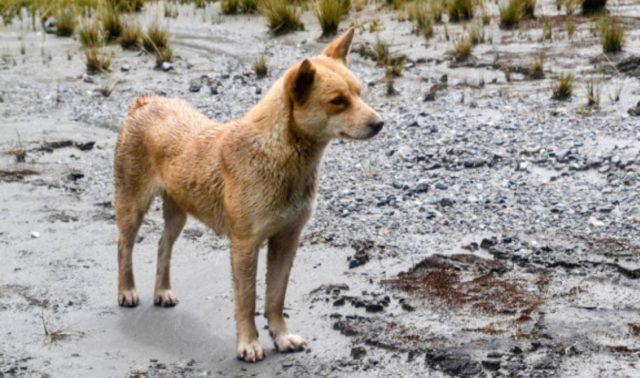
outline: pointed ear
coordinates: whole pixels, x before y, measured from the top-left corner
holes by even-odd
[[[315,71],[311,63],[307,58],[296,67],[289,71],[289,72],[285,78],[285,88],[291,99],[296,103],[301,104],[305,102],[309,94],[314,81]]]
[[[345,32],[330,43],[324,50],[323,54],[327,56],[335,59],[340,60],[346,65],[348,61],[347,57],[349,53],[355,30],[352,26],[351,28]]]

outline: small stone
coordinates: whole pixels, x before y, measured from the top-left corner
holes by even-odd
[[[363,347],[359,346],[351,349],[351,357],[354,359],[362,359],[366,354],[366,349]]]
[[[640,102],[638,102],[635,107],[628,109],[628,114],[632,116],[640,116]]]
[[[93,77],[87,74],[84,74],[83,76],[83,80],[85,83],[89,83],[91,84],[95,83],[95,81]]]
[[[500,360],[484,360],[481,362],[483,367],[488,370],[495,371],[499,370],[500,368],[501,363]]]
[[[202,84],[200,80],[198,79],[190,80],[189,91],[193,93],[199,92],[202,86]]]
[[[258,87],[256,87],[255,90],[255,94],[258,95],[262,94],[262,88]]]
[[[169,72],[167,71],[173,70],[173,65],[169,62],[163,62],[161,66],[161,67],[164,72]]]
[[[129,72],[131,70],[131,66],[128,64],[123,64],[121,67],[121,71],[124,72]]]
[[[605,226],[605,223],[592,216],[593,217],[590,217],[588,221],[590,225],[591,225],[595,227],[601,227]]]
[[[38,238],[40,237],[40,233],[36,231],[32,231],[30,234],[31,238]]]
[[[380,304],[374,303],[376,304],[367,304],[365,307],[366,312],[374,313],[376,312],[380,312],[384,311],[384,307]]]
[[[446,190],[448,189],[448,185],[447,185],[443,183],[439,182],[435,184],[435,188],[441,190]]]
[[[343,306],[345,303],[345,299],[346,298],[342,297],[333,302],[333,306]]]
[[[418,182],[415,188],[415,192],[419,193],[423,193],[427,192],[429,188],[429,184],[425,181],[422,180]]]
[[[216,86],[211,86],[210,88],[209,86],[210,92],[210,94],[213,95],[217,95],[219,94],[218,87]]]

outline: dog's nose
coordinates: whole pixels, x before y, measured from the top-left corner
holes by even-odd
[[[380,120],[381,119],[377,119],[369,122],[368,125],[376,134],[382,129],[384,125],[384,121]]]

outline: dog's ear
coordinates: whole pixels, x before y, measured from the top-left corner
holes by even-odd
[[[313,84],[315,73],[315,69],[309,60],[305,59],[296,67],[288,73],[285,79],[285,87],[287,92],[293,101],[298,104],[303,104],[306,100]]]
[[[327,46],[324,51],[323,54],[329,57],[342,61],[346,65],[348,61],[348,56],[352,42],[355,30],[352,26],[351,28],[338,37]]]

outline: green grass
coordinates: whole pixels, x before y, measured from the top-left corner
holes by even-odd
[[[322,36],[330,36],[336,34],[340,21],[348,14],[351,4],[351,0],[317,0],[314,10],[314,12],[318,20],[322,30]]]
[[[522,5],[521,0],[510,0],[506,6],[500,6],[499,11],[500,27],[504,29],[514,29],[518,27],[519,23],[523,16]]]
[[[55,13],[56,17],[56,35],[63,37],[69,37],[73,35],[76,28],[76,15],[75,8],[70,6],[63,9],[59,10]]]
[[[533,19],[535,18],[535,14],[536,0],[520,0],[521,3],[522,15],[524,18]]]
[[[423,34],[428,40],[433,34],[433,20],[428,8],[425,2],[419,1],[415,1],[408,6],[407,13],[408,19],[413,22],[414,26],[413,32],[417,34]]]
[[[264,77],[268,74],[268,70],[266,58],[265,56],[261,56],[253,65],[252,68],[257,77],[260,78]]]
[[[95,48],[99,46],[102,42],[102,38],[99,23],[95,20],[94,20],[82,25],[78,33],[79,40],[82,46],[86,48]]]
[[[240,13],[241,5],[241,1],[239,0],[220,0],[221,12],[224,14],[236,14]]]
[[[556,100],[565,100],[571,97],[573,93],[574,85],[574,77],[572,73],[562,73],[557,79],[554,85],[552,98]]]
[[[154,53],[158,51],[162,50],[169,45],[169,41],[168,34],[166,30],[161,29],[157,23],[153,23],[148,27],[146,35],[143,36],[142,41],[142,46],[146,51]]]
[[[617,53],[621,51],[624,43],[624,38],[625,30],[623,25],[613,18],[603,17],[601,21],[601,26],[600,30],[601,34],[601,43],[604,53]]]
[[[129,21],[123,24],[123,30],[119,40],[120,45],[124,49],[131,50],[135,50],[139,48],[141,44],[143,38],[143,34],[140,26],[137,21]]]
[[[433,21],[438,23],[442,22],[442,18],[444,11],[444,5],[442,0],[431,0],[429,4],[429,12]]]
[[[589,79],[591,80],[587,81],[586,88],[587,102],[587,106],[592,107],[597,107],[600,102],[600,87],[598,82],[594,79]]]
[[[85,51],[86,61],[86,68],[88,73],[100,73],[108,71],[111,64],[111,57],[108,55],[99,51],[97,48],[92,48]]]
[[[388,44],[377,38],[374,47],[375,59],[379,66],[386,66],[389,61],[390,56]]]
[[[453,22],[465,21],[473,18],[475,5],[473,0],[449,0],[447,4],[449,20]]]
[[[274,35],[280,35],[295,31],[304,29],[304,25],[300,18],[300,11],[288,0],[261,0],[259,7],[260,12],[266,17],[268,26],[271,31]]]

